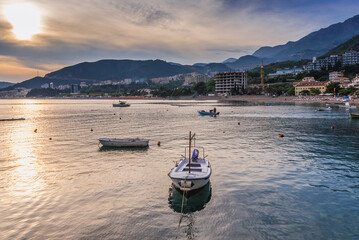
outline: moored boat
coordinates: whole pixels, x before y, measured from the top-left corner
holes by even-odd
[[[318,111],[330,111],[333,109],[329,106],[325,108],[320,108],[316,110]]]
[[[149,139],[130,138],[119,139],[117,138],[100,138],[98,139],[101,144],[106,147],[147,147],[148,145]]]
[[[128,107],[131,105],[123,101],[119,101],[119,103],[115,104],[114,102],[113,107]]]
[[[350,118],[353,119],[359,119],[359,113],[350,113]]]
[[[12,118],[10,119],[0,119],[0,121],[14,121],[21,120],[25,120],[25,118]]]
[[[205,159],[204,152],[203,148],[203,156],[201,159],[199,156],[199,149],[194,149],[191,157],[191,149],[192,139],[194,139],[194,135],[192,136],[190,131],[188,154],[188,158],[184,156],[171,170],[168,174],[172,181],[174,186],[179,189],[183,191],[190,191],[201,188],[207,184],[211,175],[212,170],[209,161]],[[184,154],[187,155],[187,147]]]
[[[219,112],[207,112],[203,110],[202,111],[198,111],[199,115],[206,116],[214,116],[219,115]]]

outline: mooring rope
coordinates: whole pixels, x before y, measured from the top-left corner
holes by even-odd
[[[184,196],[186,191],[183,191],[182,201],[181,210],[179,222],[177,230],[176,240],[178,238],[178,234],[180,229],[180,225],[183,217],[183,212],[184,200]]]

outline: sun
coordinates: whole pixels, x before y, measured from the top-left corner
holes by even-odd
[[[35,35],[41,33],[41,13],[39,9],[34,5],[30,3],[14,3],[16,4],[11,4],[4,6],[3,13],[6,18],[12,26],[13,28],[12,30],[18,40],[30,40],[34,34]]]

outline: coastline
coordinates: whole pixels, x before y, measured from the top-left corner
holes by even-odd
[[[158,97],[146,98],[133,96],[123,97],[107,97],[99,98],[77,97],[67,97],[63,98],[59,97],[37,98],[1,98],[1,100],[28,99],[66,99],[87,100],[92,99],[113,100],[117,99],[118,100],[199,100],[199,101],[203,100],[232,101],[251,102],[256,103],[309,103],[332,104],[343,104],[343,97],[321,96],[281,96],[275,97],[260,95],[241,95],[239,96],[231,96],[227,97],[217,96],[199,96],[194,98],[190,96],[185,96],[170,98],[162,98]],[[359,98],[350,99],[349,103],[355,105],[359,106]]]
[[[283,96],[273,97],[261,95],[242,95],[242,96],[220,97],[215,97],[209,98],[211,97],[196,98],[199,100],[214,100],[214,99],[223,101],[241,101],[252,102],[275,103],[311,103],[332,104],[342,104],[343,102],[343,98],[341,97],[323,96],[315,96],[311,97],[311,96],[306,97],[302,96]],[[359,105],[359,100],[357,97],[356,99],[349,100],[350,104]]]

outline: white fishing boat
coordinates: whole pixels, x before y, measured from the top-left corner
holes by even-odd
[[[189,142],[188,153],[187,152],[187,148],[185,148],[185,155],[175,166],[168,174],[168,175],[172,180],[174,186],[179,189],[183,191],[189,191],[201,188],[207,184],[211,175],[212,170],[209,161],[205,159],[204,153],[204,149],[202,148],[203,154],[202,158],[199,157],[199,149],[194,149],[191,157],[191,149],[192,141],[195,135],[191,135],[191,131],[189,137]],[[184,157],[187,155],[188,154],[188,157]]]
[[[101,144],[106,147],[147,147],[148,145],[149,139],[130,138],[119,139],[117,138],[100,138],[98,139]]]

